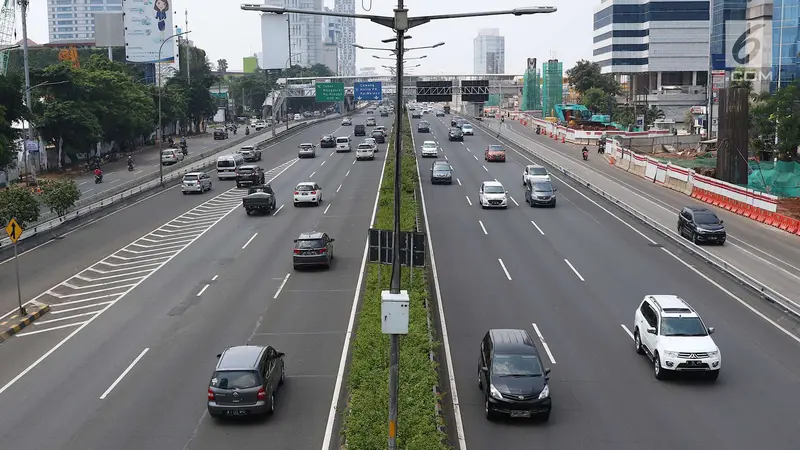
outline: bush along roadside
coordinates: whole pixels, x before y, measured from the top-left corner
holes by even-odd
[[[388,436],[388,390],[389,338],[381,332],[381,291],[389,288],[391,273],[390,266],[367,264],[362,301],[358,315],[347,382],[348,400],[342,427],[343,447],[349,450],[373,450],[386,448]],[[431,339],[426,302],[429,296],[425,269],[414,269],[412,282],[409,268],[403,267],[401,288],[408,291],[410,299],[409,334],[400,337],[398,416],[397,447],[406,450],[448,450],[442,418],[438,413],[439,398],[433,387],[437,385],[438,377],[436,362],[430,358],[430,354],[437,344]],[[409,120],[404,116],[401,183],[401,229],[407,231],[416,230],[418,209],[415,193],[419,183]],[[375,228],[392,229],[393,219],[394,136],[389,141],[386,165],[380,191]]]

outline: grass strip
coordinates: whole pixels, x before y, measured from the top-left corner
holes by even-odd
[[[376,450],[387,447],[388,431],[388,393],[389,337],[381,332],[381,291],[390,288],[391,267],[368,263],[366,270],[366,282],[352,346],[352,357],[347,381],[348,406],[344,414],[343,429],[344,445],[347,450]],[[429,296],[425,270],[415,268],[411,282],[409,268],[403,267],[401,288],[408,291],[410,299],[409,334],[400,337],[398,425],[398,448],[406,450],[448,450],[445,434],[441,430],[442,420],[436,411],[438,399],[432,388],[438,380],[436,363],[429,359],[429,351],[437,344],[430,341],[425,303]],[[409,119],[404,116],[401,170],[401,229],[408,232],[415,229],[418,206],[415,199],[415,190],[419,186]],[[393,228],[394,164],[394,139],[392,134],[389,141],[385,171],[380,192],[375,227],[389,230]]]

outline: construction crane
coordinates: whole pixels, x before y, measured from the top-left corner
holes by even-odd
[[[10,53],[10,49],[8,49],[13,43],[15,32],[15,25],[16,19],[15,12],[16,0],[0,0],[4,2],[1,10],[0,8],[0,75],[6,75]]]

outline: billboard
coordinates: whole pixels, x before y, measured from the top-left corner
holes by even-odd
[[[289,61],[289,40],[288,15],[268,14],[266,13],[261,15],[261,26],[263,65],[262,69],[268,70],[283,69],[287,68]]]
[[[123,0],[124,28],[126,55],[126,61],[136,63],[155,63],[159,61],[159,48],[162,63],[175,63],[175,44],[168,42],[162,46],[163,41],[175,35],[173,23],[173,13],[170,0]]]
[[[95,24],[95,45],[98,47],[121,47],[125,45],[124,32],[124,22],[122,13],[103,13],[99,12],[94,14]]]

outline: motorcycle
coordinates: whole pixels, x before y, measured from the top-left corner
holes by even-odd
[[[103,175],[101,174],[96,174],[95,177],[95,183],[97,184],[102,183]]]
[[[604,154],[605,152],[605,143],[602,143],[598,144],[598,149],[597,153],[600,154]]]
[[[129,163],[128,166],[128,171],[133,171],[134,169],[134,165],[133,163]]]
[[[586,161],[588,160],[588,150],[583,150],[582,153],[583,160]]]
[[[184,156],[188,155],[188,147],[186,143],[184,142],[180,144],[181,149],[181,153],[182,152]]]

